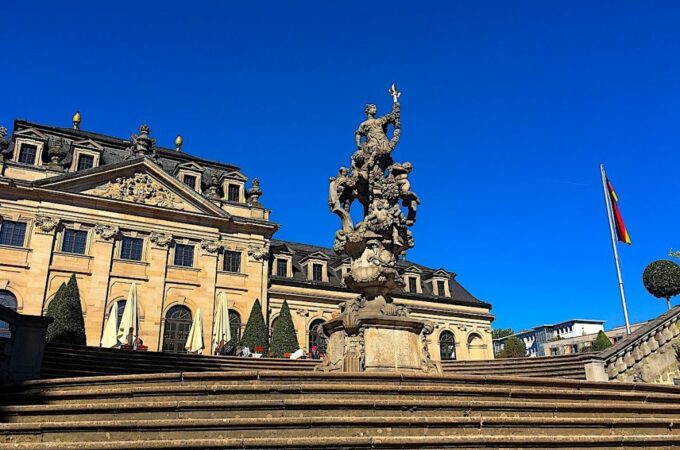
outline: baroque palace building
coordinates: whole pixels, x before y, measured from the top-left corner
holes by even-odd
[[[256,299],[260,299],[267,324],[272,327],[284,300],[289,304],[300,345],[306,348],[322,342],[317,333],[320,324],[339,313],[339,304],[356,296],[343,283],[343,276],[349,269],[349,259],[334,253],[332,249],[273,239],[278,227],[259,200],[262,193],[257,178],[247,187],[247,179],[235,165],[207,161],[182,152],[179,135],[176,150],[158,147],[145,124],[128,140],[80,130],[80,114],[75,115],[72,128],[48,126],[16,119],[11,136],[0,127],[0,303],[25,314],[42,315],[59,286],[75,273],[79,284],[88,345],[98,346],[109,314],[121,315],[131,284],[137,284],[140,337],[151,351],[181,352],[194,314],[200,308],[203,318],[205,353],[210,353],[213,311],[220,292],[227,295],[232,333],[240,334]],[[430,320],[436,325],[428,346],[435,359],[493,359],[490,305],[475,298],[456,281],[456,274],[403,260],[397,263],[407,286],[394,299],[410,308],[414,318]]]

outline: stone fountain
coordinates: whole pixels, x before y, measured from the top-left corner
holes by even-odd
[[[415,221],[419,198],[411,189],[408,177],[413,168],[410,162],[398,163],[393,161],[392,155],[400,136],[400,93],[394,84],[389,91],[393,99],[392,112],[377,118],[377,107],[371,103],[365,106],[366,117],[355,132],[356,152],[351,156],[351,168],[341,167],[336,176],[330,178],[329,208],[341,218],[342,228],[335,233],[334,250],[340,254],[347,254],[351,260],[351,267],[343,282],[359,296],[342,304],[340,315],[324,324],[323,328],[328,340],[327,354],[320,370],[350,372],[375,371],[390,371],[440,373],[442,368],[430,358],[426,337],[433,332],[433,323],[412,318],[407,307],[393,302],[392,293],[403,287],[404,283],[396,267],[397,259],[407,250],[415,245],[409,228]],[[354,224],[350,214],[351,205],[357,199],[363,209],[363,220]],[[392,137],[387,136],[392,127]]]

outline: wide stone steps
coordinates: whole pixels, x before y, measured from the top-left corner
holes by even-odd
[[[584,382],[572,380],[451,374],[431,376],[393,373],[331,374],[318,371],[267,371],[174,373],[37,380],[0,389],[0,449],[30,449],[223,448],[522,448],[620,448],[625,447],[670,448],[680,445],[680,387],[637,384]]]
[[[592,359],[592,354],[573,354],[551,357],[498,359],[485,361],[466,360],[442,361],[442,367],[445,373],[461,373],[476,374],[483,373],[489,375],[511,375],[537,377],[551,377],[586,380],[584,364]]]

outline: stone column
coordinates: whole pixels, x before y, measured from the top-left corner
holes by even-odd
[[[115,239],[119,232],[118,227],[104,224],[95,224],[91,245],[92,267],[92,273],[85,282],[79,280],[81,302],[85,304],[84,317],[87,341],[87,345],[98,346],[100,342],[107,299]]]

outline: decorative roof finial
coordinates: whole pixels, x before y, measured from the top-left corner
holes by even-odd
[[[157,140],[150,137],[150,128],[147,124],[142,124],[139,129],[141,134],[137,135],[132,135],[132,143],[131,148],[133,156],[152,156],[155,154],[155,150],[153,148]]]
[[[176,151],[181,151],[181,148],[183,144],[183,140],[182,136],[178,134],[175,140]]]
[[[77,110],[72,119],[73,125],[73,129],[78,130],[80,129],[81,117],[81,113],[78,111]]]
[[[258,178],[254,178],[252,182],[251,188],[247,192],[247,196],[248,204],[253,205],[260,206],[259,198],[263,193],[260,187],[260,182]]]
[[[8,158],[11,154],[11,150],[9,144],[9,140],[5,139],[8,131],[6,127],[0,125],[0,162]]]

